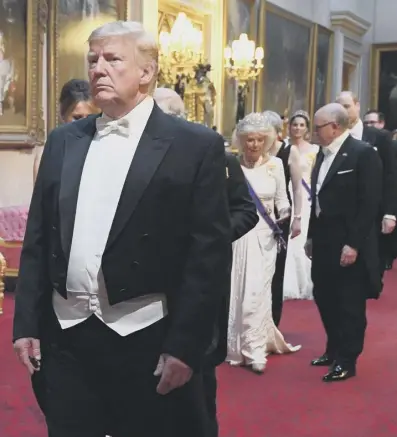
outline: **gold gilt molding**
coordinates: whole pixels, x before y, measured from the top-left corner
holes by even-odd
[[[203,32],[203,40],[204,56],[208,55],[205,50],[205,43],[208,37],[208,28],[207,24],[206,15],[192,8],[185,5],[178,5],[164,1],[159,1],[158,12],[158,35],[163,31],[170,31],[175,21],[177,16],[179,12],[184,12],[191,21],[194,26]]]
[[[60,39],[59,12],[59,0],[48,0],[49,13],[47,39],[47,69],[48,73],[47,110],[47,130],[48,132],[55,128],[59,123],[59,109],[58,100],[61,88],[64,85],[59,83],[59,67],[60,45]],[[116,15],[113,20],[119,19],[124,20],[129,19],[130,11],[129,0],[115,0]],[[84,50],[85,41],[81,41],[82,50]],[[85,23],[89,22],[89,18],[85,18]]]
[[[25,112],[25,124],[0,125],[0,148],[4,149],[15,148],[31,148],[42,143],[44,139],[44,121],[42,115],[42,88],[41,84],[42,78],[42,54],[43,48],[45,27],[46,15],[46,2],[41,0],[26,0],[26,57],[24,74],[26,75]]]
[[[320,33],[326,34],[329,38],[329,47],[327,63],[326,82],[326,103],[330,102],[331,96],[332,83],[333,51],[334,39],[334,35],[333,31],[321,25],[315,24],[313,29],[312,36],[313,41],[312,42],[313,48],[312,52],[311,67],[310,95],[310,112],[311,120],[313,120],[315,109],[316,76],[316,68],[318,60],[318,39]]]
[[[312,48],[310,55],[311,60],[310,64],[310,79],[308,84],[309,88],[310,95],[309,100],[309,109],[310,119],[313,120],[314,113],[315,109],[315,104],[316,82],[316,70],[318,54],[318,40],[319,28],[317,24],[315,24],[312,29],[311,34],[311,40],[310,45]],[[310,129],[312,125],[310,122]]]

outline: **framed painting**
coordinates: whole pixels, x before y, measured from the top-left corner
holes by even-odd
[[[224,38],[224,47],[231,46],[232,42],[239,39],[240,33],[246,33],[251,40],[257,41],[258,27],[258,3],[254,0],[224,0],[225,9],[224,13],[225,21],[224,27],[225,31]],[[223,77],[223,90],[222,94],[223,98],[222,107],[222,132],[224,137],[230,139],[236,124],[236,119],[238,100],[238,91],[236,81],[228,77],[224,70]],[[249,98],[247,99],[248,103],[252,102],[252,98],[253,90],[251,90]]]
[[[3,0],[0,4],[0,148],[21,148],[32,147],[43,142],[44,134],[44,122],[42,116],[42,103],[41,99],[42,87],[42,54],[47,11],[45,1],[35,0]]]
[[[105,23],[121,19],[125,20],[128,16],[128,0],[49,0],[50,15],[48,37],[48,52],[47,56],[48,62],[48,100],[47,104],[48,110],[47,118],[49,131],[59,124],[59,115],[58,100],[61,88],[68,81],[74,78],[81,79],[87,79],[87,65],[86,56],[88,49],[87,41],[90,34],[94,29]]]
[[[331,74],[333,46],[333,34],[331,30],[318,25],[315,26],[314,48],[314,52],[312,66],[312,80],[311,91],[312,89],[311,104],[312,116],[318,109],[328,103],[330,99],[331,85]]]
[[[371,101],[371,106],[384,114],[386,122],[386,129],[393,131],[397,129],[397,44],[380,44],[373,46],[372,51],[371,70],[371,86],[372,90]]]
[[[288,115],[299,109],[309,111],[310,103],[310,81],[312,60],[314,32],[314,25],[309,22],[274,6],[267,4],[265,10],[264,38],[265,54],[265,63],[261,79],[259,104],[260,110],[272,110],[282,114]]]

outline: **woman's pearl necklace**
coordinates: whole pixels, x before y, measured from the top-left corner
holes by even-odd
[[[249,168],[253,168],[258,167],[262,164],[263,159],[262,155],[257,161],[253,162],[254,161],[249,161],[244,157],[243,159],[245,167]]]
[[[244,156],[243,158],[243,163],[246,168],[254,168],[259,167],[263,164],[264,164],[270,159],[270,155],[267,155],[267,159],[266,159],[262,156],[255,162],[249,161],[248,162]]]

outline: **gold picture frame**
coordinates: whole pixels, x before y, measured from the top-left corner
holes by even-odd
[[[267,20],[270,14],[287,22],[306,28],[308,40],[308,46],[303,56],[307,53],[306,74],[306,88],[304,98],[304,103],[300,109],[307,110],[310,114],[311,86],[312,69],[314,46],[315,24],[281,8],[267,2],[263,2],[260,13],[259,32],[259,40],[258,44],[264,48],[265,56],[265,61],[269,59],[269,47],[266,35],[267,31]],[[279,108],[266,108],[266,86],[269,73],[266,63],[258,79],[256,106],[256,111],[263,111],[267,109],[274,110],[287,115],[292,111],[293,102],[289,97],[285,99],[285,103],[279,105]],[[296,42],[300,42],[302,38],[296,38]],[[284,50],[280,45],[279,49]],[[287,84],[282,85],[288,88]]]
[[[334,35],[333,31],[321,25],[315,24],[313,31],[313,48],[311,69],[310,92],[311,90],[310,99],[310,114],[312,120],[316,110],[330,102],[332,85],[333,48],[334,42]],[[318,86],[319,74],[325,74],[325,91],[321,99],[317,94]],[[327,55],[325,57],[326,66],[321,65],[324,61],[324,54],[319,52],[324,48],[321,40],[322,36],[328,39]]]
[[[397,43],[386,43],[384,44],[373,44],[371,52],[371,97],[370,99],[371,107],[385,114],[386,122],[387,129],[394,131],[397,127],[397,91],[397,66],[394,61],[397,57]]]
[[[5,14],[14,14],[11,7],[6,11],[0,10],[1,19],[8,23],[2,23],[3,37],[3,61],[7,62],[10,69],[8,80],[4,82],[4,89],[8,86],[6,91],[2,90],[3,94],[4,109],[3,114],[0,118],[0,149],[16,149],[31,148],[44,143],[44,125],[42,101],[42,74],[44,37],[46,29],[47,15],[47,2],[43,0],[24,0],[20,0],[16,5],[15,13],[24,13],[23,22],[19,23],[17,18],[12,16],[8,21]],[[22,47],[17,44],[17,50],[12,46],[12,53],[7,53],[7,33],[19,32],[23,28],[25,40]],[[1,122],[1,117],[6,117],[12,121]]]
[[[63,70],[62,63],[72,65],[81,72],[86,69],[80,62],[85,62],[85,50],[84,45],[91,31],[95,28],[107,21],[116,20],[127,20],[129,16],[129,0],[117,0],[109,1],[109,8],[112,7],[112,14],[99,12],[102,15],[89,17],[83,16],[80,20],[75,16],[71,19],[69,28],[64,20],[60,20],[60,16],[72,16],[72,14],[68,14],[66,9],[62,11],[61,7],[68,7],[67,0],[48,0],[50,13],[47,36],[47,64],[48,76],[47,121],[47,133],[59,124],[59,108],[58,101],[60,92],[64,83],[74,77]],[[65,59],[73,57],[73,54],[67,53],[61,53],[65,46],[69,46],[71,51],[75,50],[75,61],[80,64],[76,67],[76,62],[70,62],[66,63]],[[71,41],[67,41],[66,32],[75,38],[78,34],[78,40]],[[80,14],[86,14],[86,11],[76,11]],[[81,79],[85,77],[76,77]],[[82,72],[78,75],[82,76]]]

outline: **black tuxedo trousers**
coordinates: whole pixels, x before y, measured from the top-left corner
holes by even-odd
[[[362,259],[358,257],[356,263],[348,267],[342,267],[339,262],[342,246],[338,244],[332,244],[331,240],[336,237],[330,231],[332,224],[321,216],[312,222],[313,242],[313,252],[312,273],[314,286],[313,291],[314,299],[319,311],[327,337],[326,353],[339,364],[354,371],[356,362],[363,349],[366,326],[366,304],[367,296],[365,291],[369,280],[366,268]]]
[[[122,337],[109,328],[95,316],[73,327],[62,330],[54,314],[53,320],[49,321],[47,335],[42,341],[42,361],[41,370],[33,375],[32,380],[34,391],[39,404],[45,415],[48,427],[49,437],[104,437],[108,435],[115,437],[129,437],[133,435],[141,437],[187,437],[207,437],[208,428],[206,408],[201,375],[196,373],[188,384],[164,396],[157,394],[156,389],[159,379],[154,373],[161,351],[168,322],[166,318],[138,332]]]

